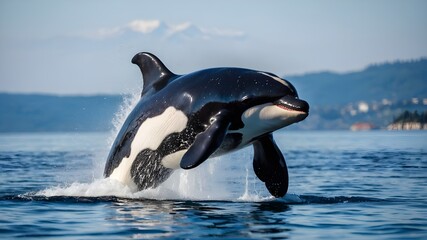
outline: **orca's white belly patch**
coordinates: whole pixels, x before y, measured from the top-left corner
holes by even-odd
[[[178,133],[182,131],[186,128],[188,120],[187,116],[181,111],[171,106],[166,109],[162,114],[151,118],[147,118],[140,126],[132,142],[129,157],[124,157],[117,168],[114,169],[110,177],[119,181],[129,186],[137,188],[132,180],[130,170],[135,159],[140,152],[145,149],[156,150],[167,136],[173,133]],[[169,165],[172,166],[177,165],[170,160],[174,158],[169,157]]]

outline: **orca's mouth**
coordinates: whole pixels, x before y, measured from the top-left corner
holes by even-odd
[[[305,101],[292,96],[285,96],[274,102],[272,103],[275,105],[286,110],[290,111],[294,111],[303,112],[307,114],[308,114],[309,110],[309,104]]]

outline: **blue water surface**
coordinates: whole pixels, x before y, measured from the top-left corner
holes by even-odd
[[[110,133],[56,133],[0,134],[0,238],[83,239],[107,239],[150,238],[189,239],[193,238],[274,239],[427,239],[427,133],[419,131],[407,132],[374,131],[370,132],[329,132],[281,131],[275,134],[275,138],[287,160],[290,178],[289,192],[283,199],[272,198],[254,174],[252,168],[252,148],[247,148],[223,157],[208,160],[196,170],[178,171],[157,190],[133,193],[116,183],[103,179],[102,174],[112,137]]]

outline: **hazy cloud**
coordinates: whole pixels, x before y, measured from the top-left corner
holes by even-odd
[[[87,37],[99,39],[103,39],[112,37],[120,35],[123,32],[121,28],[120,27],[117,27],[113,28],[103,28],[99,29],[94,32],[90,34],[85,34]]]
[[[161,24],[162,23],[158,20],[134,20],[127,24],[125,27],[126,29],[126,27],[135,32],[139,32],[145,34],[150,33],[159,28]]]

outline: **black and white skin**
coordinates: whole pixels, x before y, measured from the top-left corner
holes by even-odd
[[[219,156],[252,145],[254,150],[253,166],[256,176],[264,183],[271,194],[276,197],[284,197],[288,188],[288,172],[285,160],[272,135],[274,131],[303,120],[308,116],[309,104],[299,98],[296,90],[291,83],[271,73],[241,68],[214,68],[197,71],[186,75],[175,75],[153,54],[142,52],[133,57],[132,62],[140,68],[143,78],[143,90],[139,101],[124,123],[111,148],[105,168],[104,175],[121,182],[135,191],[156,187],[167,179],[175,169],[191,169],[197,167],[209,158]]]

